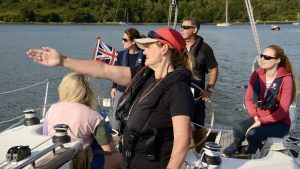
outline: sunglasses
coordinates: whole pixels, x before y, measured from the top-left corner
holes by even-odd
[[[262,54],[259,55],[261,56],[260,57],[265,59],[263,60],[266,60],[277,59],[277,58],[266,55]]]
[[[171,42],[161,36],[155,32],[153,31],[149,31],[148,36],[148,37],[153,39],[157,38],[168,42],[173,46],[174,46]]]
[[[186,30],[191,29],[196,27],[192,26],[181,25],[181,29],[182,29]]]
[[[123,38],[121,39],[125,42],[128,42],[129,40],[130,39]]]

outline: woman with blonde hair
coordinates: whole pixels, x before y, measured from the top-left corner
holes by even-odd
[[[63,78],[58,88],[59,96],[59,102],[52,105],[49,109],[46,115],[43,130],[45,135],[54,136],[55,132],[53,127],[58,124],[67,124],[69,128],[68,134],[73,138],[79,138],[83,140],[83,145],[87,144],[92,146],[93,152],[97,152],[94,150],[99,150],[105,152],[100,155],[94,153],[93,159],[91,163],[91,168],[104,168],[104,154],[110,154],[112,150],[110,145],[111,141],[110,133],[108,133],[106,122],[104,120],[97,111],[97,103],[95,95],[89,84],[89,83],[84,75],[77,73],[70,73]]]
[[[288,134],[290,128],[291,122],[289,114],[289,108],[292,102],[296,100],[297,96],[296,82],[292,66],[282,47],[275,45],[269,45],[260,56],[261,57],[260,64],[260,68],[254,71],[250,79],[250,83],[248,86],[245,97],[245,102],[247,110],[248,110],[249,118],[243,121],[233,128],[234,142],[222,152],[226,156],[232,156],[239,148],[242,153],[251,154],[255,154],[257,150],[262,147],[262,141],[266,140],[269,137],[282,137]],[[247,139],[249,145],[241,149],[240,146],[244,139]]]
[[[135,39],[136,43],[144,52],[146,56],[145,67],[133,67],[113,66],[100,62],[88,60],[79,60],[64,56],[52,48],[30,49],[26,54],[36,62],[48,66],[61,66],[88,75],[104,79],[108,79],[123,86],[127,86],[123,96],[120,100],[117,112],[117,117],[121,122],[121,132],[123,136],[123,157],[122,168],[164,169],[166,168],[179,169],[185,158],[188,148],[191,130],[190,125],[190,115],[193,111],[193,98],[192,93],[189,87],[192,74],[191,67],[190,57],[187,52],[185,41],[179,32],[173,29],[167,28],[161,28],[154,31],[150,31],[147,38]]]

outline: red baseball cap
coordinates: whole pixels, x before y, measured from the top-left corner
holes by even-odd
[[[159,41],[160,42],[164,44],[167,44],[170,48],[174,48],[178,54],[180,51],[186,47],[186,43],[184,39],[180,33],[173,29],[169,28],[161,28],[154,31],[150,31],[147,38],[135,39],[136,43],[137,44],[139,48],[144,49],[146,48],[148,44]]]

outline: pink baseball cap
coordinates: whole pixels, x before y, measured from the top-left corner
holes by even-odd
[[[186,43],[184,39],[180,33],[173,29],[169,28],[161,28],[154,31],[150,31],[148,34],[148,37],[146,38],[135,39],[136,43],[139,48],[144,49],[146,48],[148,44],[153,43],[158,41],[164,44],[167,44],[170,48],[174,48],[178,54],[181,51],[186,47]]]

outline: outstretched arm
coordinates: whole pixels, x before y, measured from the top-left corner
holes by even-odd
[[[50,67],[59,66],[61,66],[76,72],[94,77],[111,80],[114,82],[123,86],[125,86],[130,82],[131,78],[131,72],[129,67],[117,66],[108,65],[108,64],[102,62],[91,60],[80,60],[65,56],[60,53],[55,49],[47,47],[43,47],[42,49],[31,49],[27,51],[27,55],[31,58],[37,63]]]

